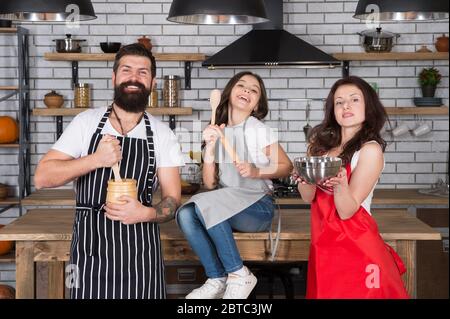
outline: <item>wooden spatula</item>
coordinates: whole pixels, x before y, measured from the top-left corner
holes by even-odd
[[[221,98],[221,94],[220,90],[216,89],[215,89],[211,91],[210,96],[210,104],[212,112],[211,117],[211,125],[215,125],[216,114],[216,110],[218,106],[220,103]]]
[[[115,182],[122,182],[122,179],[120,175],[120,171],[119,168],[118,163],[117,163],[113,165],[112,168],[114,174],[114,178]]]

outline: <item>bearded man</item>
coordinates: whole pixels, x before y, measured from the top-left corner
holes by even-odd
[[[69,285],[71,298],[78,299],[128,298],[132,299],[165,298],[164,266],[161,248],[158,223],[166,222],[173,218],[181,199],[179,167],[184,165],[178,141],[170,128],[146,112],[150,91],[155,84],[156,64],[152,53],[140,44],[123,46],[116,56],[112,76],[114,88],[114,100],[110,106],[88,110],[76,116],[47,154],[40,161],[37,167],[34,180],[36,189],[57,187],[75,180],[76,196],[76,210],[70,255],[71,275]],[[111,167],[118,163],[122,178],[137,180],[137,199],[126,195],[120,198],[123,204],[106,203],[107,184],[113,177]],[[161,189],[162,199],[160,203],[152,204],[153,195],[158,185]]]

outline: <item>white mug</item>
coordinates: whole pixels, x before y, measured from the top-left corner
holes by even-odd
[[[397,127],[392,130],[392,135],[396,137],[400,136],[409,132],[409,128],[407,124],[404,123],[397,126]]]
[[[419,126],[412,130],[412,134],[417,137],[420,136],[424,135],[430,132],[431,130],[430,124],[424,123],[420,125]]]

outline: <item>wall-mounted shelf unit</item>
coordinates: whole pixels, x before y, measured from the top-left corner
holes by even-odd
[[[56,120],[57,138],[61,136],[63,129],[62,117],[66,116],[75,116],[89,109],[90,108],[35,108],[32,112],[32,116],[55,116]],[[193,111],[191,107],[176,107],[168,108],[161,107],[157,108],[147,108],[147,112],[153,115],[158,116],[168,115],[170,117],[174,117],[178,115],[192,115]],[[171,129],[174,129],[174,119],[170,119]]]
[[[17,198],[13,197],[9,197],[0,201],[0,213],[19,205],[20,215],[22,214],[21,199],[27,196],[31,193],[30,158],[30,131],[29,127],[30,119],[29,65],[28,30],[22,27],[16,28],[0,28],[0,33],[13,35],[17,37],[17,70],[18,76],[17,81],[17,85],[4,85],[0,86],[1,95],[0,102],[4,102],[15,96],[18,102],[18,115],[17,120],[19,124],[19,138],[17,142],[8,144],[0,144],[0,148],[5,149],[18,149],[18,162],[19,168],[18,185],[19,193]]]
[[[353,53],[349,52],[347,53],[335,53],[331,55],[339,60],[343,61],[343,77],[348,77],[350,74],[350,61],[384,61],[407,60],[449,60],[449,52],[431,52],[427,53],[417,52],[395,52],[377,53],[355,52]]]
[[[74,84],[78,83],[78,79],[79,61],[114,61],[115,58],[115,54],[97,53],[45,53],[44,58],[49,61],[68,61],[72,62],[72,83]],[[157,61],[182,61],[185,65],[185,90],[191,90],[191,77],[192,63],[204,61],[206,57],[204,54],[192,53],[152,53]],[[176,114],[165,113],[156,115],[169,115],[169,125],[172,130],[175,129],[175,115],[187,115],[185,114]],[[57,131],[62,133],[62,119],[61,115],[56,115],[57,125]],[[60,133],[56,135],[59,137]]]
[[[73,84],[78,83],[78,61],[114,61],[115,57],[115,54],[96,53],[45,53],[44,58],[49,61],[72,61],[72,80]],[[183,61],[185,64],[185,88],[190,91],[191,87],[191,76],[192,62],[199,62],[204,61],[206,57],[204,54],[190,53],[154,53],[156,61]]]
[[[449,113],[449,108],[445,106],[441,106],[443,107],[387,107],[385,108],[388,115],[448,115]]]

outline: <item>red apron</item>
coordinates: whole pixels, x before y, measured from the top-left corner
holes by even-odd
[[[371,298],[403,299],[409,297],[402,281],[401,276],[406,270],[402,261],[395,251],[385,243],[379,233],[377,225],[372,216],[361,206],[355,214],[348,220],[341,220],[336,209],[333,196],[317,188],[315,198],[311,205],[311,242],[308,266],[306,298],[323,298],[342,299],[347,298],[356,299]],[[350,163],[346,167],[349,182],[351,173]]]

